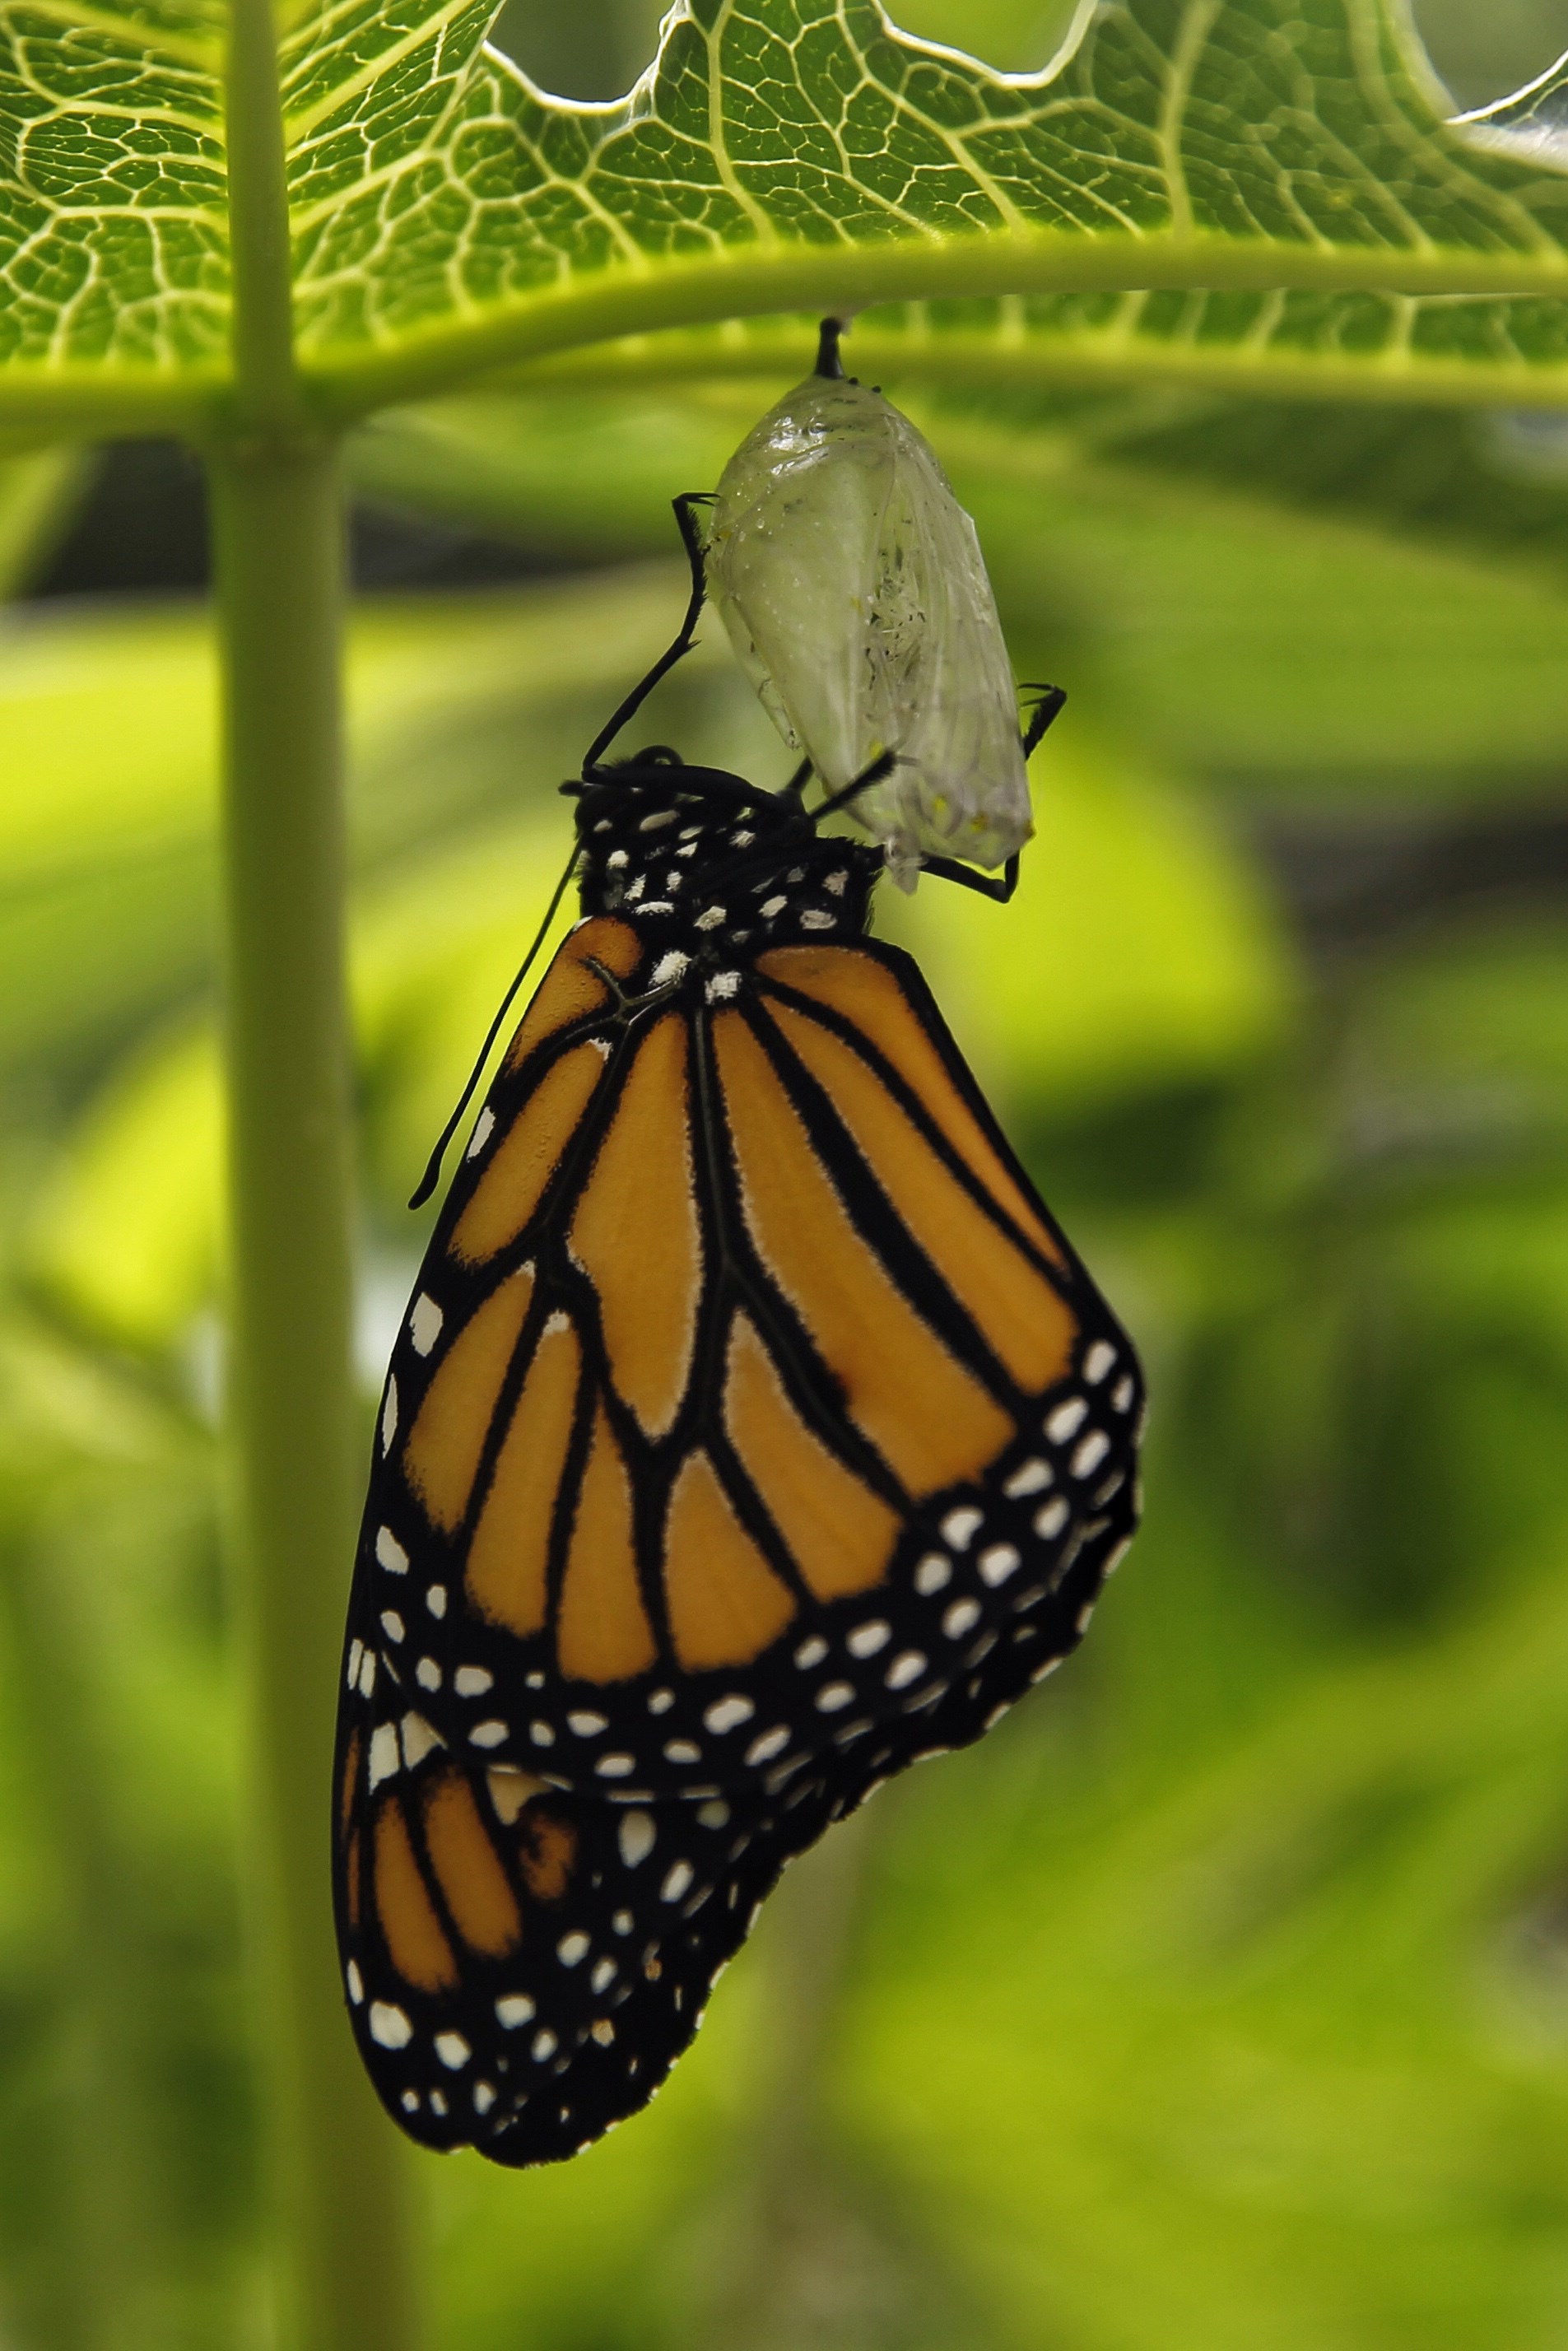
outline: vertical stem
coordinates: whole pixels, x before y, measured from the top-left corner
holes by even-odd
[[[241,1559],[248,1646],[255,1860],[253,1917],[259,1940],[278,2193],[293,2303],[285,2338],[308,2351],[402,2351],[414,2337],[397,2142],[365,2085],[343,2011],[329,1909],[328,1834],[332,1717],[359,1467],[350,1374],[350,1086],[342,938],[343,866],[339,704],[341,551],[336,463],[331,448],[261,446],[215,455],[211,465],[224,667],[234,1376]]]
[[[269,0],[231,0],[227,129],[234,319],[234,405],[209,455],[224,681],[234,1407],[248,1674],[254,1865],[251,1886],[277,2194],[285,2259],[283,2340],[295,2351],[411,2351],[415,2335],[401,2147],[364,2081],[343,2011],[329,1908],[328,1838],[332,1718],[358,1471],[350,1373],[350,1088],[343,943],[344,867],[340,720],[343,549],[337,451],[313,426],[297,382],[292,346],[289,228],[275,29]]]

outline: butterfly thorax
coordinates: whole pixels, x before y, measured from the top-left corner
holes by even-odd
[[[795,795],[766,793],[725,770],[688,767],[671,753],[654,749],[614,768],[604,779],[581,787],[578,819],[582,914],[613,914],[632,922],[651,943],[710,967],[739,957],[747,961],[772,946],[853,939],[866,929],[871,892],[882,864],[881,852],[863,843],[818,832],[809,813]]]

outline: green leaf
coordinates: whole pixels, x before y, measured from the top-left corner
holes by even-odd
[[[25,589],[65,529],[85,482],[87,468],[82,454],[74,449],[56,447],[0,459],[0,600]]]
[[[1499,152],[1526,157],[1541,156],[1559,162],[1568,141],[1568,57],[1566,53],[1553,67],[1515,94],[1466,118],[1476,136]]]
[[[226,334],[222,126],[215,74],[216,20],[171,0],[146,5],[57,6],[42,3],[0,9],[0,118],[7,125],[0,174],[0,365],[22,382],[54,380],[55,406],[68,414],[77,374],[87,367],[109,372],[127,413],[157,392],[150,373],[216,374],[223,360]]]
[[[1069,55],[1041,76],[1009,78],[893,31],[872,0],[693,0],[668,17],[657,63],[625,101],[584,107],[546,98],[484,40],[489,0],[406,0],[385,11],[351,0],[301,14],[281,56],[300,361],[316,400],[350,413],[529,354],[707,319],[853,304],[934,304],[881,315],[859,348],[971,374],[1006,355],[1022,367],[1357,392],[1399,383],[1448,398],[1568,397],[1568,181],[1559,168],[1554,80],[1466,131],[1443,124],[1440,93],[1393,0],[1100,0]],[[83,8],[80,0],[7,0],[0,101],[16,131],[0,185],[0,349],[16,412],[193,413],[220,390],[227,326],[223,125],[214,34],[199,13]]]
[[[33,1228],[30,1263],[35,1275],[77,1320],[117,1343],[152,1348],[166,1343],[214,1294],[216,1273],[221,1122],[217,1064],[211,1035],[198,1031],[135,1056],[94,1104],[61,1171],[42,1195]]]
[[[1018,81],[895,35],[866,0],[780,9],[756,0],[702,0],[669,21],[656,73],[624,105],[562,113],[489,55],[441,139],[439,181],[427,153],[398,162],[376,195],[374,244],[365,203],[355,203],[303,251],[300,327],[308,363],[360,377],[369,398],[431,376],[441,346],[459,365],[697,317],[844,299],[1044,292],[1020,320],[1026,336],[1176,353],[1209,343],[1265,367],[1272,352],[1371,363],[1475,364],[1481,343],[1542,366],[1568,349],[1559,302],[1513,308],[1504,327],[1477,305],[1434,305],[1418,318],[1380,290],[1560,294],[1568,284],[1568,185],[1553,171],[1466,142],[1439,120],[1439,94],[1383,0],[1341,0],[1307,19],[1289,0],[1103,0],[1056,73]],[[392,356],[384,346],[413,337],[425,348]],[[1194,308],[1191,288],[1226,289]]]

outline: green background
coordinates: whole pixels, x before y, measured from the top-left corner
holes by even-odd
[[[1008,1126],[1145,1353],[1153,1396],[1145,1528],[1078,1660],[977,1750],[913,1773],[791,1875],[656,2106],[569,2168],[528,2177],[410,2156],[429,2236],[434,2340],[454,2351],[1555,2351],[1568,2335],[1568,444],[1527,419],[1271,408],[1160,392],[946,397],[889,382],[932,436],[981,528],[1019,675],[1058,679],[1071,701],[1035,765],[1039,835],[1009,911],[929,884],[883,926],[915,946]],[[0,820],[0,2342],[50,2351],[259,2346],[270,2327],[240,1918],[232,1607],[220,1551],[220,1120],[214,1024],[215,672],[200,601],[29,599],[91,477],[72,452],[7,482],[0,538],[17,594],[0,624],[0,734],[13,775]],[[667,497],[709,482],[779,382],[467,400],[380,419],[350,453],[364,499],[516,546],[547,569],[528,583],[361,598],[350,672],[365,1410],[421,1245],[402,1205],[565,853],[559,779],[679,612]],[[1461,103],[1497,97],[1568,46],[1561,7],[1428,0],[1421,28]],[[647,56],[653,11],[512,8],[504,30],[525,65],[570,96],[621,89]],[[710,628],[653,730],[763,777],[788,765]],[[1040,63],[1061,18],[1002,0],[923,0],[903,21],[1013,68]]]

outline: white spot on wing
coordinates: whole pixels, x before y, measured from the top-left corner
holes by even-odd
[[[369,1753],[369,1783],[371,1791],[384,1781],[396,1775],[401,1767],[401,1758],[395,1724],[388,1722],[377,1726],[371,1736]]]
[[[496,1765],[486,1771],[486,1782],[493,1807],[504,1825],[511,1826],[520,1814],[528,1800],[531,1788],[536,1784],[514,1766]]]
[[[402,1726],[402,1746],[404,1762],[412,1770],[432,1750],[445,1744],[442,1737],[424,1718],[412,1711],[403,1716]]]
[[[983,1512],[972,1507],[966,1506],[949,1511],[941,1522],[941,1531],[945,1541],[960,1552],[966,1548],[982,1523]]]
[[[422,1292],[413,1304],[409,1319],[411,1338],[415,1352],[422,1356],[428,1355],[440,1334],[444,1317],[441,1307],[429,1294]]]
[[[1071,1458],[1070,1468],[1074,1479],[1086,1479],[1098,1468],[1110,1451],[1110,1439],[1102,1430],[1091,1430],[1080,1442]]]
[[[487,1143],[496,1124],[494,1114],[486,1104],[481,1111],[473,1129],[465,1155],[470,1160],[478,1156]]]
[[[635,1867],[652,1852],[655,1842],[655,1829],[652,1817],[644,1812],[629,1812],[621,1820],[618,1830],[618,1843],[622,1861],[627,1867]]]
[[[389,1453],[396,1431],[398,1416],[398,1401],[395,1377],[389,1376],[387,1384],[381,1422],[381,1441],[383,1457]]]
[[[444,2031],[434,2035],[434,2046],[436,2053],[443,2064],[450,2070],[456,2071],[467,2063],[472,2053],[469,2043],[461,2034],[454,2031]]]
[[[371,2003],[369,2012],[369,2027],[371,2037],[381,2045],[394,2050],[405,2047],[411,2039],[413,2028],[409,2018],[402,2009],[392,2003],[377,2001]]]
[[[709,1706],[705,1711],[704,1721],[707,1728],[715,1733],[724,1733],[750,1719],[756,1711],[751,1700],[737,1694],[731,1694]]]
[[[536,2013],[535,2001],[525,1993],[500,1996],[495,2002],[495,2011],[497,2020],[504,2029],[515,2030],[531,2021]]]
[[[941,1553],[929,1553],[919,1562],[915,1576],[915,1590],[923,1596],[931,1596],[950,1583],[952,1573],[951,1563]]]
[[[375,1543],[375,1555],[382,1567],[389,1573],[401,1575],[407,1572],[409,1562],[407,1552],[392,1534],[390,1529],[384,1525],[379,1529]]]
[[[495,1677],[486,1669],[471,1666],[458,1667],[454,1676],[453,1686],[455,1694],[461,1698],[473,1698],[482,1695],[490,1689]]]
[[[1082,1397],[1071,1397],[1058,1405],[1047,1416],[1044,1425],[1046,1434],[1054,1443],[1064,1443],[1075,1434],[1087,1416],[1088,1405]]]

